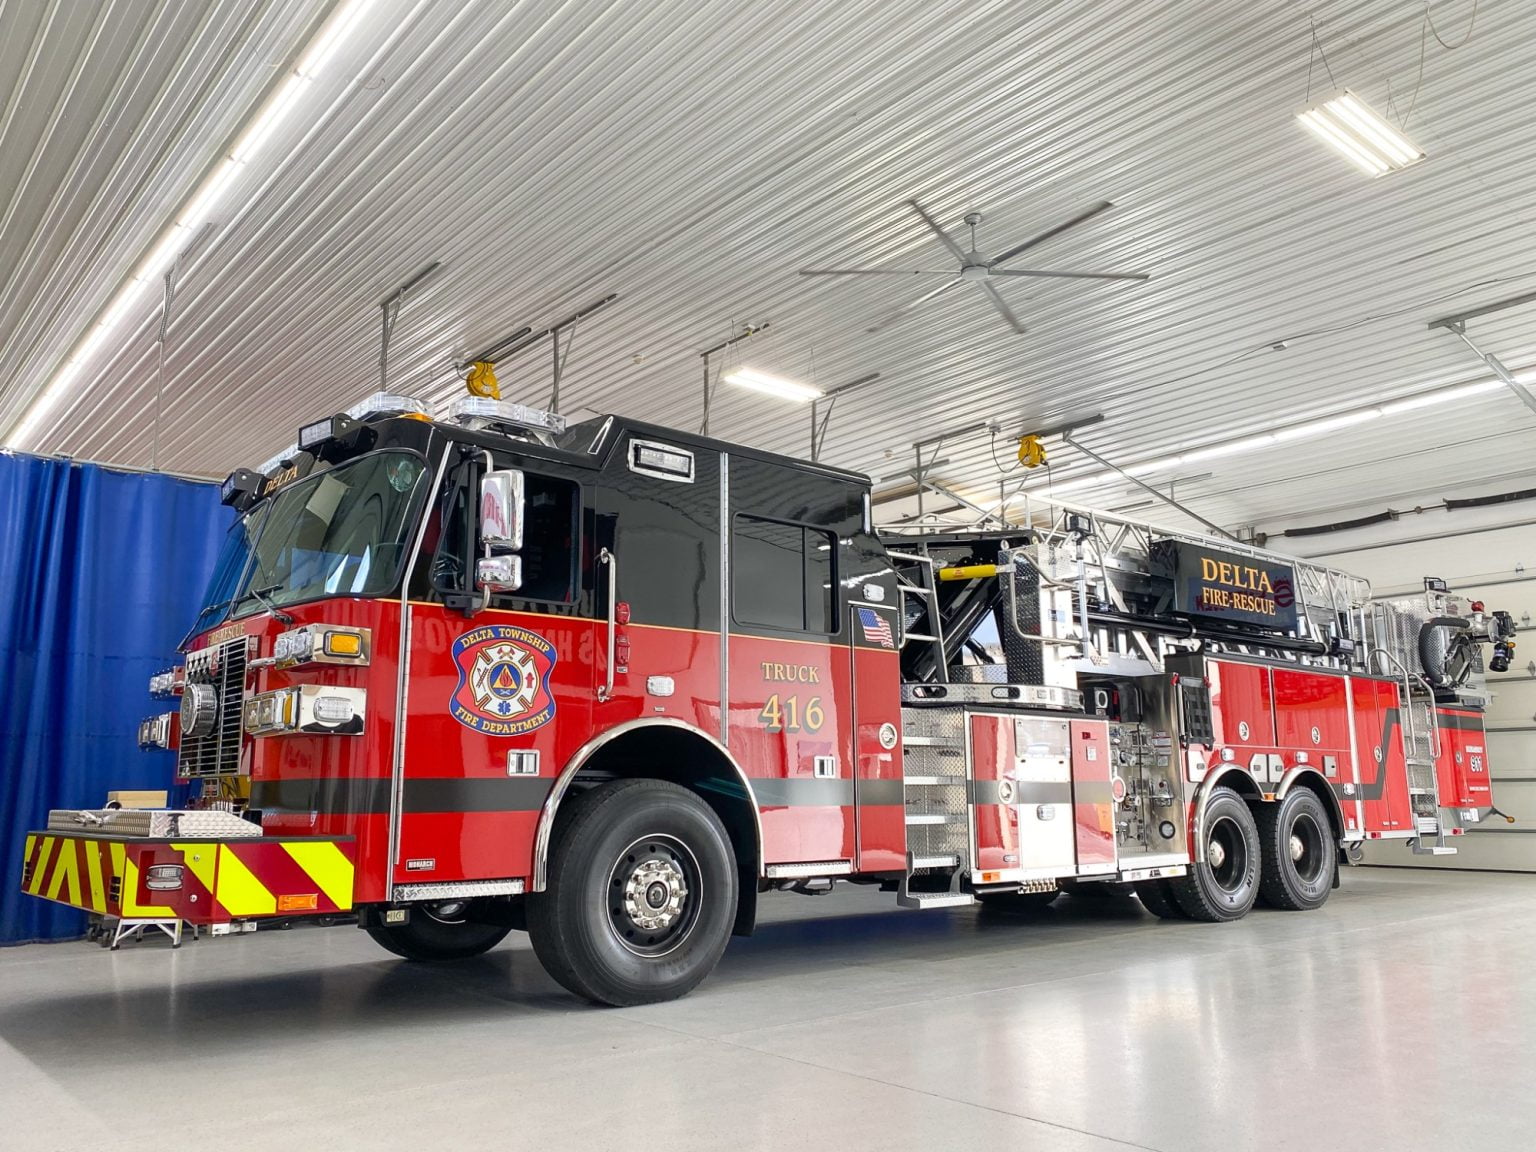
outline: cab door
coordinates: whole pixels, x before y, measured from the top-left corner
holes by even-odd
[[[535,462],[497,458],[496,468],[519,467],[525,480],[520,588],[491,594],[482,609],[472,592],[474,548],[465,543],[478,537],[480,465],[450,469],[444,491],[428,523],[409,603],[401,760],[396,796],[397,844],[392,877],[395,884],[450,884],[457,881],[530,879],[532,847],[541,810],[554,778],[591,732],[591,675],[597,627],[591,616],[590,573],[581,561],[584,534],[581,479]]]

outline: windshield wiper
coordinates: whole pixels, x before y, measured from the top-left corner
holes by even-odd
[[[262,589],[249,589],[241,599],[255,599],[269,616],[286,625],[294,623],[294,617],[280,610],[267,598],[268,594],[280,589],[283,584],[277,583]]]

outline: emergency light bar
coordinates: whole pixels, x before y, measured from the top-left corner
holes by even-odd
[[[449,407],[449,418],[461,425],[472,427],[505,425],[562,434],[567,428],[567,420],[556,413],[532,408],[519,404],[482,397],[465,397]]]

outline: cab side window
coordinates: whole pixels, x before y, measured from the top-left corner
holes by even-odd
[[[837,631],[834,590],[835,535],[819,529],[740,513],[732,521],[732,615],[738,624],[784,630],[829,634]]]

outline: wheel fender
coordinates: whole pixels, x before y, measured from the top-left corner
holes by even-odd
[[[1205,839],[1203,832],[1206,811],[1212,794],[1218,786],[1233,787],[1241,794],[1262,795],[1262,791],[1245,766],[1235,762],[1226,762],[1210,772],[1201,783],[1196,793],[1191,812],[1189,833],[1192,841],[1192,860],[1197,863],[1205,863]]]
[[[535,837],[532,891],[539,892],[546,889],[549,848],[558,810],[575,778],[600,750],[613,741],[642,729],[667,728],[680,730],[704,741],[729,765],[739,779],[752,812],[755,841],[752,852],[758,877],[763,876],[762,853],[763,838],[761,816],[750,781],[736,760],[718,740],[698,727],[674,718],[657,717],[627,721],[614,726],[592,738],[573,755],[556,779],[543,805]]]
[[[1326,778],[1314,767],[1306,765],[1295,765],[1287,771],[1274,791],[1275,802],[1281,802],[1293,787],[1303,780],[1318,785],[1313,790],[1321,793],[1333,824],[1336,839],[1341,846],[1347,842],[1345,819],[1340,801]]]

